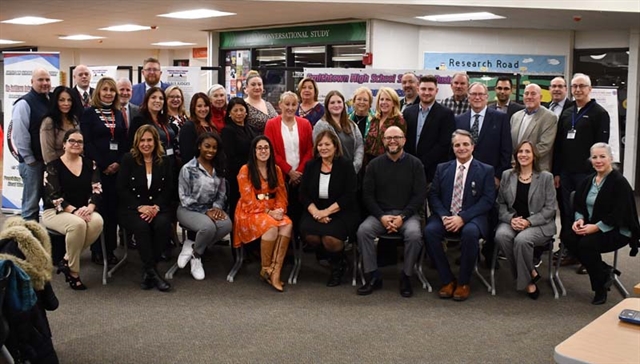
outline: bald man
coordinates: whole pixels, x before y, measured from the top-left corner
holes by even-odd
[[[405,136],[400,128],[392,126],[385,131],[383,139],[385,153],[373,159],[367,166],[363,184],[363,201],[370,214],[358,228],[357,239],[363,260],[366,283],[357,290],[357,295],[368,295],[382,287],[382,279],[377,264],[376,247],[374,241],[378,236],[385,234],[400,234],[404,241],[404,265],[400,278],[400,294],[404,297],[411,297],[413,293],[410,278],[422,247],[421,227],[418,211],[426,199],[426,181],[424,169],[421,161],[403,150],[406,141]]]
[[[94,91],[90,86],[92,74],[89,68],[85,65],[76,65],[73,71],[73,79],[74,85],[71,90],[74,102],[78,103],[83,106],[78,109],[78,114],[76,115],[78,119],[80,118],[84,109],[90,106],[91,97]]]
[[[40,129],[43,117],[47,113],[51,83],[51,77],[48,71],[42,68],[37,68],[32,72],[31,85],[31,90],[15,102],[12,112],[12,121],[13,129],[12,136],[17,149],[19,162],[18,168],[23,184],[23,191],[21,208],[23,219],[38,221],[39,215],[39,203],[42,196],[44,165],[40,142]]]
[[[518,111],[510,119],[511,129],[512,144],[515,151],[519,143],[526,140],[535,145],[538,152],[538,164],[541,170],[552,172],[553,147],[557,131],[557,116],[549,110],[541,106],[541,89],[539,85],[533,83],[526,86],[524,92],[524,97],[525,109]]]
[[[402,88],[404,93],[404,97],[400,101],[401,111],[404,111],[407,107],[419,103],[418,94],[418,87],[419,79],[415,74],[411,72],[407,72],[402,76],[401,81]]]

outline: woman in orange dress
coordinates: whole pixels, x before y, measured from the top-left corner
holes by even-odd
[[[292,231],[292,221],[286,214],[288,197],[281,169],[275,165],[273,147],[268,138],[264,136],[258,136],[251,142],[251,155],[247,164],[241,167],[237,177],[240,193],[240,199],[236,207],[234,223],[234,245],[238,247],[261,237],[261,278],[282,293],[284,284],[280,281],[281,270],[290,240]]]

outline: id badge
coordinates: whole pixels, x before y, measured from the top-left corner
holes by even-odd
[[[568,131],[567,135],[567,139],[575,139],[576,134],[576,130],[574,129],[572,129]]]
[[[166,151],[166,155],[169,156],[173,155],[174,153],[173,148],[167,148]]]
[[[114,141],[111,141],[109,145],[110,150],[113,151],[118,151],[118,143]]]

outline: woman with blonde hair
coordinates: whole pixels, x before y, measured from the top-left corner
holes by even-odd
[[[264,88],[263,81],[260,75],[257,71],[252,70],[248,72],[246,79],[246,86],[245,86],[247,97],[244,99],[248,106],[248,113],[247,120],[248,124],[254,128],[260,133],[264,132],[267,121],[278,116],[277,112],[271,103],[262,99]]]
[[[348,116],[358,127],[364,139],[368,133],[371,121],[375,115],[371,110],[374,98],[372,92],[368,87],[363,86],[356,89],[351,100],[352,106],[352,110]]]
[[[297,91],[300,98],[300,103],[296,112],[296,115],[306,119],[314,126],[325,114],[325,107],[318,100],[319,90],[316,82],[311,78],[305,77],[298,84]]]
[[[384,153],[383,137],[386,130],[392,126],[398,126],[406,135],[406,123],[400,110],[400,102],[396,91],[388,87],[381,87],[378,91],[376,98],[376,109],[374,117],[372,118],[368,132],[365,138],[365,165],[374,158]]]
[[[180,128],[186,123],[189,119],[186,112],[184,95],[182,90],[176,85],[173,85],[168,87],[165,91],[165,95],[167,96],[167,104],[168,108],[167,112],[168,116],[168,121],[173,124]]]

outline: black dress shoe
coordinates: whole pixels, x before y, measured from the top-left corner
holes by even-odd
[[[412,296],[413,295],[413,291],[411,283],[410,277],[408,276],[403,272],[401,273],[400,282],[400,295],[403,297],[408,298]]]
[[[595,292],[595,295],[592,301],[592,304],[595,305],[601,305],[605,303],[606,303],[607,297],[607,290],[605,289],[601,290],[599,290]]]
[[[159,275],[155,268],[146,268],[141,286],[144,289],[150,289],[154,287],[163,292],[169,291],[171,289],[171,285],[163,279]]]
[[[535,285],[535,290],[532,292],[527,292],[527,294],[531,299],[536,300],[538,299],[540,292],[537,286],[537,285],[533,284]],[[539,278],[539,275],[538,276]]]
[[[155,287],[155,281],[145,270],[145,272],[143,275],[143,282],[140,284],[142,289],[145,290],[149,290]]]
[[[360,295],[367,295],[371,294],[374,290],[377,290],[382,288],[382,279],[378,277],[372,277],[372,278],[368,280],[365,284],[357,289],[357,294]]]

